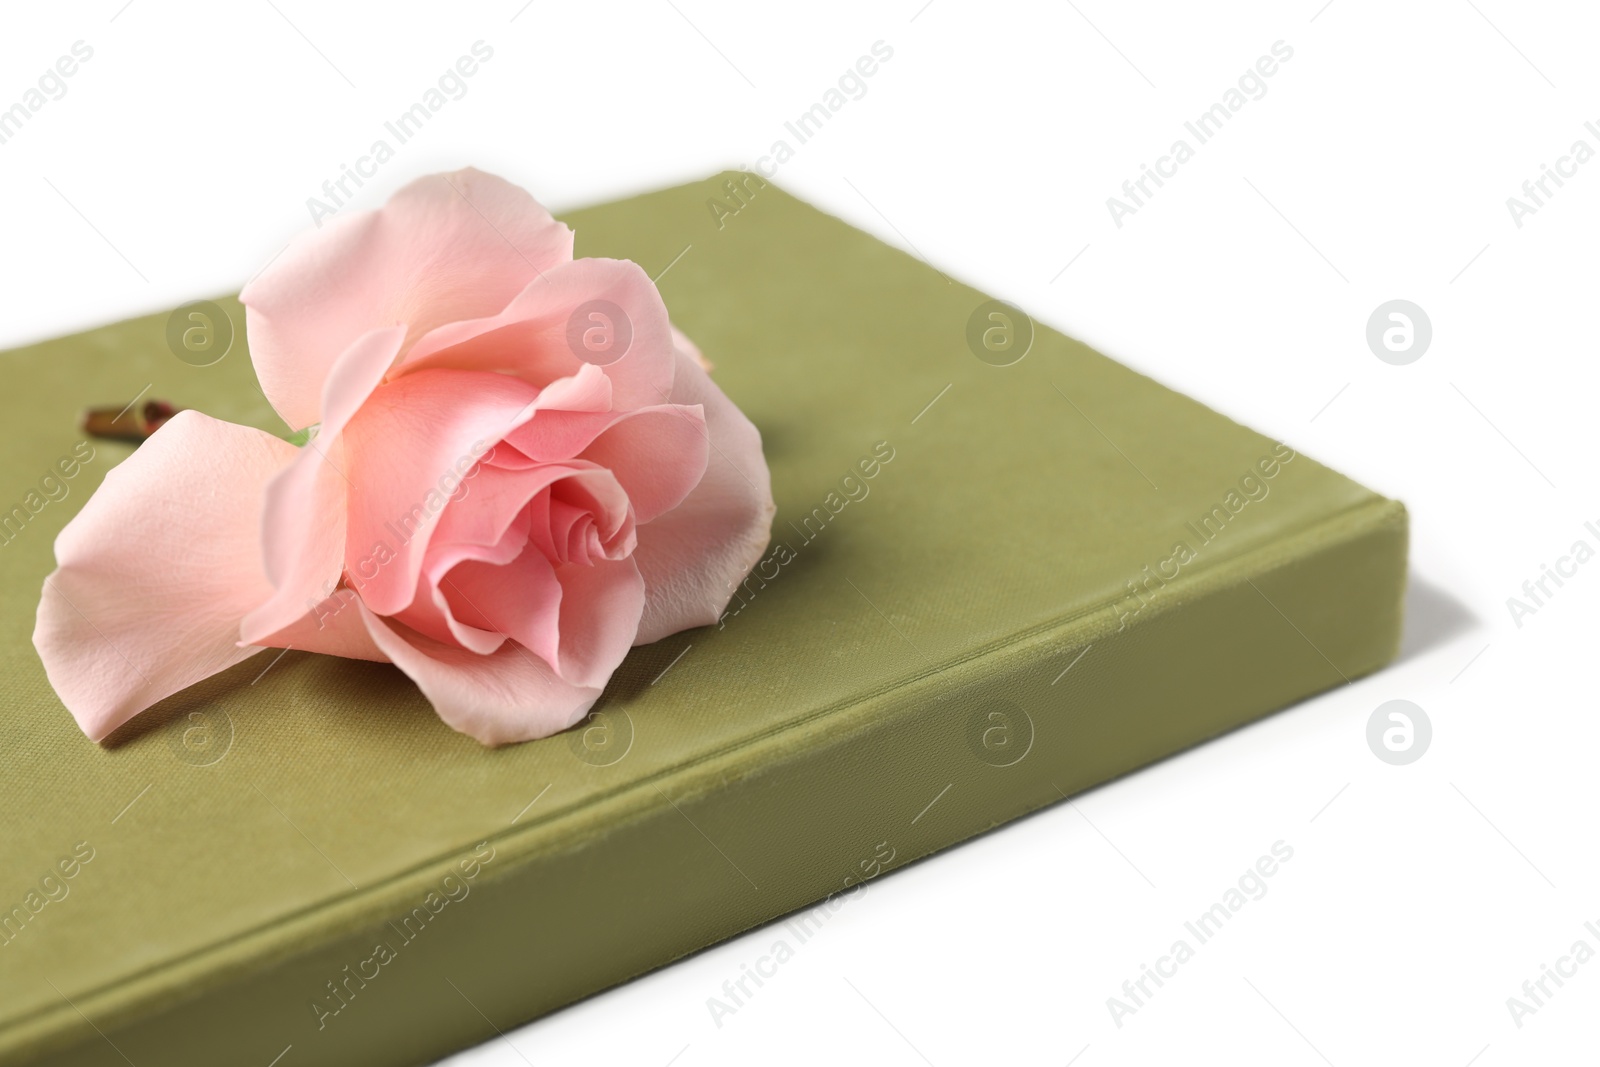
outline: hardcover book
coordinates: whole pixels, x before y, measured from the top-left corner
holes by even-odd
[[[11,1064],[412,1064],[428,1062],[754,926],[818,905],[911,861],[1381,667],[1397,652],[1406,558],[1406,511],[1324,466],[1126,368],[748,174],[727,175],[569,214],[580,255],[631,258],[656,277],[673,318],[715,364],[714,378],[761,430],[778,507],[771,549],[734,591],[720,622],[634,649],[583,723],[548,739],[490,749],[450,729],[395,667],[272,649],[163,702],[98,745],[86,740],[49,686],[29,639],[54,537],[131,445],[81,433],[80,409],[153,397],[277,433],[283,429],[254,382],[238,303],[218,298],[210,326],[232,337],[215,361],[177,358],[173,314],[153,315],[8,352],[0,508],[0,652],[9,700],[0,731],[0,1062]],[[151,500],[181,524],[184,500]]]

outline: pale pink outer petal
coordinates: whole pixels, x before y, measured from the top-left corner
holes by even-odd
[[[674,404],[702,405],[711,450],[704,478],[679,506],[637,528],[638,543],[634,557],[646,582],[647,599],[635,644],[648,643],[685,629],[717,622],[739,581],[757,564],[768,544],[775,507],[759,432],[688,354],[680,351],[671,400]]]
[[[255,642],[258,646],[288,649],[377,662],[388,662],[388,658],[374,643],[356,607],[358,596],[353,590],[344,587],[288,626]]]
[[[238,645],[240,619],[273,592],[263,570],[259,537],[262,494],[266,483],[295,458],[293,446],[261,431],[223,422],[194,411],[182,411],[115,468],[55,542],[58,569],[46,579],[33,639],[52,685],[88,737],[97,741],[149,706],[260,651]]]
[[[668,401],[675,369],[672,329],[660,293],[642,267],[630,261],[583,257],[554,269],[531,283],[495,315],[447,324],[415,340],[391,375],[392,379],[415,371],[445,367],[509,373],[541,387],[576,373],[586,365],[600,365],[612,385],[614,410],[625,410]],[[610,322],[612,343],[620,345],[624,327],[631,338],[623,354],[589,352],[580,341],[575,347],[567,332],[576,312],[592,301],[607,301],[627,320]]]
[[[572,234],[525,191],[501,179],[469,168],[450,174],[429,175],[401,189],[378,211],[338,218],[297,238],[242,291],[252,361],[269,402],[295,430],[325,419],[321,406],[323,383],[340,354],[361,335],[375,328],[405,324],[413,341],[440,324],[495,315],[535,278],[572,259]]]
[[[321,603],[335,591],[345,566],[349,476],[341,431],[378,385],[404,338],[404,328],[390,327],[369,332],[352,343],[335,364],[324,385],[322,405],[325,418],[317,435],[301,448],[293,463],[269,483],[263,508],[261,534],[266,571],[275,588],[273,595],[244,618],[241,630],[241,643],[282,647],[290,642],[275,636],[313,610],[322,616],[330,609]]]
[[[546,737],[578,722],[600,696],[600,687],[576,686],[562,680],[544,660],[509,640],[491,656],[448,646],[377,616],[361,605],[362,616],[377,646],[415,682],[443,720],[450,726],[489,746]]]
[[[672,338],[675,349],[689,356],[705,371],[709,373],[715,369],[710,360],[705,357],[696,343],[674,325],[671,329]]]

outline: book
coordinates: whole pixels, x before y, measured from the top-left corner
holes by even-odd
[[[86,741],[48,685],[29,638],[54,536],[131,445],[81,435],[78,411],[143,396],[281,432],[249,368],[241,309],[231,298],[212,302],[232,343],[208,366],[177,356],[166,312],[10,351],[0,523],[5,774],[0,780],[0,1062],[11,1064],[422,1064],[772,919],[818,925],[851,892],[921,857],[1379,668],[1397,653],[1408,541],[1405,508],[751,176],[733,173],[569,214],[579,254],[631,258],[657,278],[672,317],[715,365],[714,378],[762,431],[778,507],[772,546],[716,623],[633,650],[586,721],[546,740],[490,750],[446,727],[397,668],[271,649],[156,706],[99,746]]]

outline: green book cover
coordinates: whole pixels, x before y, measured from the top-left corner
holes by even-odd
[[[489,750],[446,726],[395,667],[271,650],[160,704],[98,746],[85,739],[50,688],[29,639],[54,536],[131,446],[81,435],[79,409],[151,395],[231,421],[282,430],[251,374],[238,303],[219,298],[237,333],[228,355],[205,367],[174,358],[163,313],[8,352],[0,539],[7,713],[0,728],[0,1063],[60,1064],[269,1062],[289,1049],[285,1064],[422,1064],[686,954],[1382,666],[1397,651],[1406,559],[1405,509],[749,176],[731,174],[569,214],[580,254],[631,258],[656,275],[672,317],[715,364],[714,378],[762,431],[778,507],[772,546],[718,623],[634,649],[585,723],[546,740]]]

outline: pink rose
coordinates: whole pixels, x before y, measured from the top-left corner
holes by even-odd
[[[305,448],[189,410],[175,416],[111,474],[55,543],[58,568],[46,581],[33,638],[52,684],[89,738],[99,740],[150,705],[269,646],[393,663],[413,679],[447,723],[489,745],[538,738],[569,727],[587,712],[630,647],[717,620],[736,584],[766,550],[774,507],[758,432],[702,370],[695,347],[672,327],[657,288],[634,262],[572,258],[572,233],[518,187],[469,169],[409,184],[382,209],[303,234],[243,291],[251,356],[266,396],[291,428],[319,427]]]

